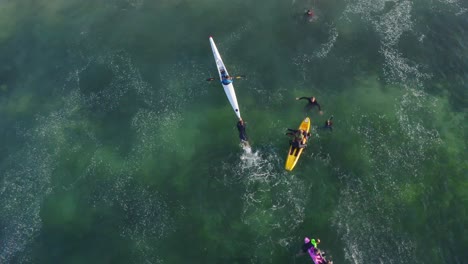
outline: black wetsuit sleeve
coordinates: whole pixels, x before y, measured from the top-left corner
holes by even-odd
[[[296,132],[299,130],[291,129],[288,128],[287,130],[295,133]]]
[[[316,100],[314,104],[317,105],[319,111],[321,111],[321,107],[319,103],[318,103]]]
[[[310,97],[301,97],[297,100],[307,99],[305,100],[310,100]]]

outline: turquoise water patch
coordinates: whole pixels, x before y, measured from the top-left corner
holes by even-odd
[[[462,263],[466,258],[466,236],[466,111],[466,4],[462,1],[384,1],[352,0],[341,2],[285,1],[253,2],[243,0],[231,3],[208,0],[199,2],[123,0],[101,2],[79,1],[1,2],[0,6],[0,54],[3,64],[0,68],[0,134],[4,140],[0,149],[0,263],[310,263],[309,256],[296,257],[305,235],[321,239],[320,247],[337,263]],[[208,39],[212,34],[230,74],[247,76],[234,82],[242,116],[246,123],[251,148],[241,147],[236,126],[237,119],[220,84]],[[287,128],[296,128],[307,115],[312,119],[312,138],[293,172],[283,170],[288,146]],[[303,96],[315,96],[323,109],[322,115],[315,109],[305,114]],[[323,129],[324,122],[333,115],[333,132]],[[311,7],[317,16],[310,22],[303,12]]]

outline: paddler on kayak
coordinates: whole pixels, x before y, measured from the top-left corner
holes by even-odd
[[[321,107],[320,105],[317,101],[315,97],[297,97],[296,100],[306,99],[308,102],[308,104],[304,108],[306,112],[307,112],[316,106],[317,106],[320,114],[321,115],[324,113],[321,111]]]
[[[225,70],[224,69],[221,69],[220,73],[221,71],[222,83],[224,85],[228,85],[232,83],[233,82],[232,80],[233,78],[231,76],[227,75]]]

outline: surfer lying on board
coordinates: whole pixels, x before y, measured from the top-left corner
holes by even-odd
[[[308,102],[308,104],[304,108],[306,112],[307,112],[316,106],[317,106],[320,114],[323,114],[322,110],[321,112],[321,107],[319,103],[317,101],[315,97],[297,97],[296,100],[306,99]]]
[[[231,76],[227,75],[225,70],[223,68],[221,71],[222,83],[223,85],[227,85],[233,82],[232,80],[233,78]]]
[[[310,133],[307,133],[307,132],[300,129],[299,130],[291,129],[287,129],[289,132],[285,134],[289,136],[294,136],[294,139],[290,141],[290,144],[294,147],[299,148],[303,148],[307,146],[308,145],[303,143],[305,137],[307,139],[310,135]]]
[[[311,18],[315,15],[314,14],[312,10],[311,9],[307,9],[309,10],[306,10],[305,15],[306,17]]]

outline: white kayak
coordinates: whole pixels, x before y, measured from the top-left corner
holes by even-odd
[[[234,88],[232,83],[226,84],[222,82],[223,80],[223,76],[229,76],[228,72],[224,64],[212,37],[210,35],[210,38],[209,38],[212,50],[216,63],[220,79],[227,97],[235,113],[240,120],[241,117],[240,112]]]

